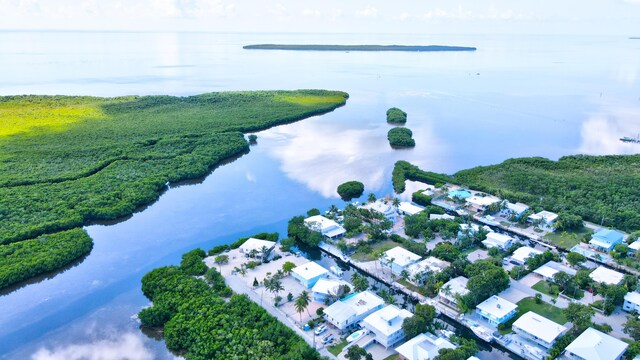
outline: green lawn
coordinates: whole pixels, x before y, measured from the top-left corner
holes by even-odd
[[[395,360],[397,359],[399,355],[398,354],[395,354],[391,355],[385,358],[384,360]]]
[[[524,299],[517,303],[518,307],[517,313],[510,321],[506,323],[504,328],[498,330],[503,335],[511,332],[512,325],[519,317],[528,312],[531,311],[540,315],[561,325],[564,325],[567,321],[561,309],[550,304],[543,302],[541,304],[537,304],[532,296]]]
[[[370,249],[363,250],[362,248],[357,250],[351,257],[353,259],[357,261],[369,261],[378,260],[378,254],[379,254],[397,246],[401,246],[401,244],[394,242],[390,240],[387,240],[371,244],[370,245]]]
[[[343,340],[339,343],[333,346],[330,346],[328,349],[329,352],[335,356],[338,356],[346,346],[348,343],[346,339],[341,339]]]
[[[565,231],[558,233],[555,232],[546,234],[543,238],[549,241],[553,244],[557,246],[568,250],[574,246],[580,243],[581,240],[585,235],[594,233],[592,232],[594,231],[585,227],[578,231]]]
[[[550,284],[550,283],[544,280],[539,281],[539,282],[532,286],[532,290],[533,289],[554,298],[557,298],[559,290],[558,286],[554,284]],[[555,290],[553,295],[549,290],[553,288]]]

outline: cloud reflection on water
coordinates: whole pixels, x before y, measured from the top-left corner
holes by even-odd
[[[634,154],[640,152],[640,144],[626,143],[619,140],[622,137],[627,136],[636,137],[640,131],[640,109],[636,108],[627,107],[625,108],[619,108],[609,113],[600,113],[591,115],[582,125],[581,132],[581,143],[579,149],[580,153],[595,155],[622,154]]]
[[[51,349],[45,348],[41,348],[31,356],[32,360],[120,360],[150,360],[154,358],[153,354],[145,345],[140,335],[130,333],[126,333],[121,335],[88,343],[67,345]]]

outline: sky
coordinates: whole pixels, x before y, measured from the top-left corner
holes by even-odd
[[[298,0],[88,0],[0,0],[0,30],[45,30],[174,31],[336,33],[437,33],[441,34],[496,33],[519,34],[578,34],[640,36],[640,0],[498,0],[494,1],[472,0],[327,0],[320,1]]]

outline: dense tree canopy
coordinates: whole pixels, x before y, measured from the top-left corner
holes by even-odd
[[[391,123],[392,124],[405,124],[407,120],[407,113],[396,107],[391,107],[393,108],[388,109],[386,113],[387,118],[387,122]]]
[[[358,181],[349,181],[342,184],[337,187],[337,191],[343,201],[349,201],[355,198],[359,198],[363,194],[364,190],[364,184]]]
[[[412,137],[412,131],[407,128],[393,128],[388,131],[387,137],[389,142],[392,147],[415,147],[415,141]]]

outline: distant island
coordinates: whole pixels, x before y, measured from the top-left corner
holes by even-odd
[[[411,45],[296,45],[274,44],[257,44],[255,45],[247,45],[243,47],[244,49],[255,50],[280,50],[303,51],[396,51],[419,52],[448,51],[476,51],[475,47],[448,46],[438,45],[429,45],[425,46]]]
[[[640,37],[631,37],[628,39],[636,40],[640,40]]]

